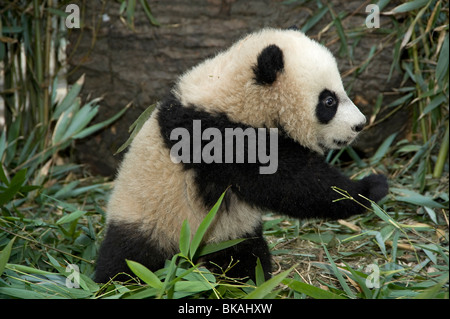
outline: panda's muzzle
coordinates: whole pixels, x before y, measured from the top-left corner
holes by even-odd
[[[340,148],[347,146],[349,143],[350,145],[350,141],[338,140],[334,139],[333,142],[334,144]]]

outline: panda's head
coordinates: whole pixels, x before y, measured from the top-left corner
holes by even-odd
[[[263,29],[240,40],[229,49],[206,61],[189,71],[180,78],[174,92],[184,105],[193,105],[211,112],[225,112],[232,120],[256,127],[277,127],[302,145],[320,153],[327,149],[341,148],[352,142],[365,125],[366,120],[364,116],[348,97],[344,89],[335,59],[327,48],[309,38],[299,31],[293,30]]]

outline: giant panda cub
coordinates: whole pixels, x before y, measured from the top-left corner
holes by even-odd
[[[271,275],[271,255],[262,233],[262,213],[268,211],[302,219],[313,218],[341,219],[364,212],[364,208],[351,200],[335,200],[342,197],[331,187],[336,186],[363,203],[369,205],[359,194],[377,202],[388,193],[387,179],[382,175],[370,175],[360,180],[352,181],[325,162],[324,153],[350,144],[364,127],[366,119],[345,93],[336,62],[329,50],[297,30],[284,30],[267,28],[246,36],[228,49],[194,67],[180,77],[167,98],[159,104],[134,139],[121,165],[107,209],[107,231],[99,252],[95,278],[96,282],[105,282],[120,272],[130,272],[124,259],[137,261],[152,270],[160,269],[178,250],[179,234],[184,220],[188,221],[193,235],[203,219],[225,190],[226,195],[213,223],[206,234],[205,243],[215,243],[238,238],[247,238],[243,242],[221,251],[202,257],[203,265],[219,272],[236,263],[225,275],[237,278],[254,278],[256,262],[259,257],[266,279]],[[238,145],[239,133],[244,141],[243,145]],[[230,156],[226,150],[236,151]]]

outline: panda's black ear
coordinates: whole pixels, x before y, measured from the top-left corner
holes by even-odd
[[[261,85],[272,84],[277,78],[277,73],[283,71],[284,67],[284,62],[283,53],[281,49],[276,45],[272,44],[263,49],[260,53],[257,58],[257,64],[253,67],[254,77],[256,83]]]
[[[301,30],[296,26],[298,25],[293,25],[288,28],[286,29],[288,30],[292,30],[297,31]]]

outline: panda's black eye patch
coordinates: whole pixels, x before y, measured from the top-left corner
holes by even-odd
[[[320,94],[318,99],[318,103],[316,107],[316,115],[320,123],[325,124],[329,123],[333,118],[336,114],[339,102],[335,93],[329,90],[325,89]]]

